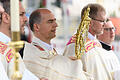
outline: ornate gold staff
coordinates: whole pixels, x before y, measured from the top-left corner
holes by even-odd
[[[23,46],[24,42],[22,41],[16,41],[16,38],[17,40],[20,36],[19,37],[19,32],[12,32],[12,34],[13,38],[11,43],[10,44],[11,47],[15,49],[14,60],[14,72],[11,79],[14,80],[22,80],[22,75],[19,71],[19,60],[20,54],[19,56],[19,51]],[[17,37],[14,37],[15,36]]]
[[[84,15],[82,17],[81,22],[78,29],[77,30],[76,36],[75,49],[75,54],[78,60],[79,59],[80,59],[83,53],[84,55],[85,51],[85,47],[86,39],[88,35],[88,31],[91,18],[90,20],[89,15],[90,9],[88,6],[87,10],[84,11]]]
[[[10,5],[11,9],[10,7],[11,11],[11,28],[12,38],[12,42],[10,44],[11,47],[15,49],[14,60],[14,72],[11,79],[14,80],[21,80],[22,79],[22,75],[19,71],[19,55],[20,57],[19,52],[20,48],[22,48],[24,43],[23,41],[20,41],[20,32],[19,21],[20,23],[19,18],[19,0],[10,0],[10,3],[11,7]]]

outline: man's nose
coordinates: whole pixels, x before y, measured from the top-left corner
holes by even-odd
[[[24,16],[24,21],[27,22],[28,20],[27,16]]]
[[[58,27],[58,25],[56,21],[54,24],[55,27]]]

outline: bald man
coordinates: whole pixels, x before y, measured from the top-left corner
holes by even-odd
[[[34,36],[34,37],[31,44],[27,43],[26,43],[24,51],[24,55],[23,59],[27,68],[32,72],[38,77],[40,78],[44,77],[48,79],[49,80],[87,80],[87,78],[89,77],[86,77],[85,73],[82,68],[82,64],[81,60],[72,61],[72,60],[64,56],[58,55],[57,53],[51,44],[51,39],[53,39],[56,35],[56,30],[57,26],[56,19],[51,11],[47,9],[38,9],[34,11],[33,11],[31,15],[30,14],[29,22],[32,32],[33,30]],[[91,78],[88,79],[89,80],[91,80]]]

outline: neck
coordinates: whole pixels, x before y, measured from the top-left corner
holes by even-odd
[[[95,38],[95,33],[91,30],[89,28],[89,33],[91,33]]]
[[[9,28],[11,27],[9,25],[2,22],[0,25],[0,32],[1,32],[11,38],[11,33]]]
[[[109,46],[112,46],[112,43],[108,43],[101,41],[103,43]]]
[[[44,42],[48,44],[50,44],[50,39],[47,39],[37,35],[35,35],[35,36]]]
[[[6,35],[6,36],[11,37],[10,32],[10,31],[0,28],[0,32],[1,32]]]
[[[112,43],[106,43],[107,45],[112,46]]]

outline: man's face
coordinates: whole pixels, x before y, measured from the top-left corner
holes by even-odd
[[[110,44],[114,41],[115,35],[115,28],[111,21],[109,21],[105,23],[104,28],[103,34],[99,35],[98,39],[105,43]]]
[[[19,11],[20,17],[20,28],[21,34],[22,34],[26,33],[24,31],[24,26],[25,26],[27,21],[27,17],[25,15],[25,10],[22,5],[20,1],[19,6],[20,13]]]
[[[56,24],[56,19],[52,13],[48,12],[49,13],[41,13],[41,17],[42,15],[41,20],[41,21],[39,25],[40,29],[39,27],[39,34],[41,37],[39,38],[42,38],[50,40],[56,36],[55,32],[56,33],[57,22]]]
[[[24,26],[25,26],[27,21],[27,17],[25,15],[25,11],[23,7],[22,6],[21,2],[19,2],[19,8],[20,22],[20,33],[23,34],[24,34]],[[7,29],[8,31],[9,29],[9,37],[11,34],[11,26],[10,28],[11,22],[10,15],[8,13],[4,12],[3,11],[2,17],[3,15],[3,20],[2,18],[3,22],[4,23],[8,26]]]
[[[94,33],[94,35],[102,34],[103,32],[103,26],[105,22],[106,18],[106,16],[105,12],[98,12],[96,17],[94,18],[92,18],[91,22],[91,26],[92,30]]]

